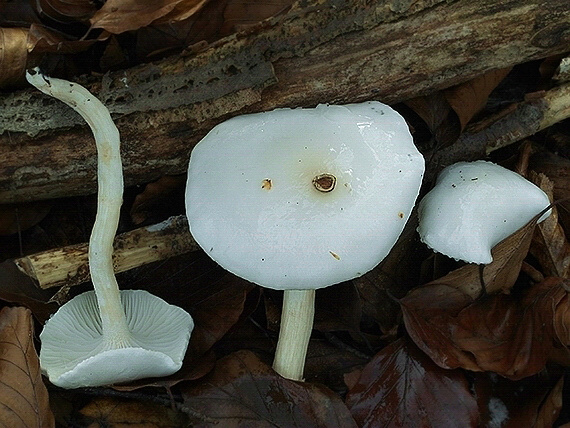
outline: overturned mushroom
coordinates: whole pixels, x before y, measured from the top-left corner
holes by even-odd
[[[491,248],[522,227],[550,204],[548,196],[538,187],[513,171],[487,161],[474,162],[459,162],[444,169],[439,175],[435,186],[420,202],[418,207],[419,221],[418,231],[422,241],[435,251],[456,259],[470,263],[487,264],[492,262]],[[549,216],[551,211],[547,211],[539,220],[540,222]]]
[[[122,168],[119,147],[119,134],[105,106],[84,88],[68,81],[45,77],[36,70],[27,74],[28,81],[43,92],[64,102],[81,114],[93,131],[98,151],[98,209],[89,244],[89,266],[94,289],[75,297],[64,305],[47,321],[41,334],[40,366],[53,384],[66,388],[103,385],[128,381],[146,377],[170,375],[181,367],[194,322],[188,313],[145,291],[139,290],[119,291],[112,265],[113,240],[117,228],[123,191]]]
[[[390,251],[406,223],[418,194],[424,169],[424,159],[414,146],[408,127],[402,117],[388,106],[376,101],[342,106],[320,105],[313,109],[280,109],[269,112],[235,117],[215,127],[193,150],[189,165],[186,195],[186,207],[191,232],[204,251],[224,268],[243,278],[265,287],[285,290],[280,332],[274,364],[275,370],[285,377],[298,380],[302,378],[307,348],[313,322],[315,290],[358,277],[375,267]]]

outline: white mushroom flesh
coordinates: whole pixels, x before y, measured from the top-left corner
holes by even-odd
[[[196,240],[211,257],[227,270],[262,286],[278,289],[312,289],[324,287],[360,276],[374,267],[388,254],[403,229],[418,195],[424,169],[424,159],[416,148],[404,119],[390,107],[377,101],[343,106],[321,105],[314,109],[280,109],[269,112],[235,117],[215,127],[194,149],[191,156],[186,197],[187,211],[191,232]]]
[[[123,181],[119,133],[106,107],[88,91],[80,85],[59,79],[45,77],[37,70],[26,74],[28,81],[41,91],[67,104],[79,113],[89,125],[94,135],[98,156],[98,200],[97,213],[89,244],[89,267],[95,293],[89,292],[78,296],[66,303],[45,325],[41,335],[40,365],[53,383],[62,387],[95,386],[153,376],[163,376],[177,371],[181,366],[193,325],[191,316],[180,308],[175,307],[148,293],[120,292],[114,273],[112,258],[114,237],[117,229],[123,192]],[[93,307],[98,309],[97,317],[93,312]]]
[[[541,189],[518,174],[493,163],[485,161],[456,163],[444,169],[439,175],[435,186],[421,201],[418,206],[419,222],[418,232],[422,241],[435,251],[456,259],[479,264],[487,264],[492,262],[491,248],[522,227],[550,204],[549,198]],[[549,209],[538,221],[544,220],[550,213]]]

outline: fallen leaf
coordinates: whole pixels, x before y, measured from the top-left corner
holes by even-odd
[[[436,284],[414,290],[400,301],[406,329],[416,344],[440,367],[451,369],[460,367],[474,371],[491,371],[514,380],[533,375],[543,369],[556,342],[566,346],[565,338],[560,336],[568,332],[557,325],[566,321],[563,317],[568,315],[568,293],[566,281],[558,278],[548,278],[541,283],[535,285],[526,292],[515,295],[497,295],[484,297],[474,301],[454,287]]]
[[[530,166],[534,171],[544,173],[554,184],[553,194],[554,200],[558,202],[560,221],[567,235],[570,236],[570,159],[550,152],[541,152],[532,156],[530,162]],[[568,142],[565,141],[563,146],[568,147]]]
[[[329,331],[353,331],[358,332],[361,318],[361,311],[360,302],[357,290],[351,282],[347,282],[328,287],[317,291],[316,295],[314,327],[317,330],[322,332]]]
[[[38,357],[33,342],[33,326],[31,314],[29,310],[19,307],[10,308],[6,307],[0,311],[0,353],[2,357],[0,361],[0,409],[0,426],[9,427],[51,427],[55,425],[54,418],[49,406],[49,399],[47,390],[42,380]]]
[[[566,291],[566,295],[561,299],[556,308],[554,323],[554,329],[559,343],[566,347],[570,346],[570,301],[568,293],[570,292],[570,278],[558,279],[552,278],[548,281],[555,281],[559,282],[560,286]]]
[[[369,357],[352,348],[349,343],[344,343],[340,338],[330,335],[326,335],[326,340],[313,338],[310,343],[305,366],[304,374],[306,382],[314,382],[325,385],[332,390],[340,395],[344,395],[347,391],[346,384],[344,378],[345,374],[360,368],[369,361]]]
[[[377,323],[384,335],[392,337],[397,330],[401,320],[399,306],[392,296],[401,297],[417,283],[420,275],[421,264],[417,260],[426,249],[425,245],[420,242],[416,230],[418,222],[417,214],[414,210],[398,240],[386,258],[372,270],[357,278],[352,281],[358,291],[363,314],[373,319]]]
[[[478,416],[476,399],[470,391],[465,375],[460,371],[445,370],[437,366],[410,341],[403,338],[384,348],[364,367],[358,381],[347,394],[346,403],[359,427],[381,427],[386,428],[395,427],[462,427],[477,426]]]
[[[14,28],[17,27],[24,28],[28,27],[30,23],[36,23],[40,22],[40,18],[38,15],[35,2],[21,1],[0,1],[0,27]]]
[[[531,254],[537,259],[541,266],[545,276],[569,277],[570,273],[570,245],[558,220],[558,211],[555,205],[550,216],[537,225],[530,249]],[[546,193],[552,202],[554,190],[554,184],[545,174],[532,172],[529,175],[529,179]]]
[[[491,70],[471,80],[443,91],[446,99],[450,106],[457,115],[460,123],[461,132],[471,119],[484,108],[490,94],[509,73],[513,67],[508,67],[501,69]]]
[[[53,292],[49,290],[43,290],[27,275],[23,273],[13,260],[6,260],[0,264],[0,300],[11,302],[29,308],[37,319],[41,322],[45,321],[51,314],[57,310],[57,304],[53,303],[46,303],[52,297]]]
[[[122,32],[137,30],[153,23],[171,22],[183,20],[189,17],[198,11],[208,0],[162,0],[158,1],[140,0],[108,0],[90,19],[92,28],[102,28],[114,34],[124,33]]]
[[[198,357],[207,351],[233,327],[242,315],[247,295],[256,286],[222,269],[204,253],[200,251],[188,253],[125,272],[119,275],[119,284],[128,284],[130,288],[142,288],[188,311],[193,317],[195,324],[189,346],[188,354],[194,357]]]
[[[7,235],[21,232],[39,223],[48,213],[53,203],[46,201],[35,201],[31,202],[16,204],[4,204],[0,205],[0,235]]]
[[[28,29],[24,28],[0,28],[0,68],[2,71],[0,78],[0,88],[5,88],[11,86],[22,84],[25,80],[25,72],[28,59],[28,48],[27,44],[28,38]]]
[[[65,23],[73,23],[86,21],[94,14],[97,9],[96,3],[92,0],[36,0],[36,7],[39,13],[55,21]]]
[[[436,93],[407,100],[405,104],[414,110],[425,122],[438,144],[438,148],[444,148],[455,142],[469,121],[484,107],[491,92],[503,79],[510,72],[511,68],[493,70],[464,83]]]
[[[480,296],[483,291],[488,294],[492,294],[501,292],[508,293],[518,278],[522,263],[528,253],[536,223],[541,214],[537,214],[530,222],[495,246],[491,251],[493,260],[490,264],[484,265],[467,264],[451,272],[443,277],[426,284],[429,285],[438,284],[457,288],[463,293],[474,299]]]
[[[191,418],[192,427],[208,427],[219,424],[225,428],[244,427],[252,428],[261,427],[357,427],[349,412],[338,396],[326,388],[315,384],[287,380],[278,375],[250,351],[238,351],[219,360],[214,371],[201,382],[193,384],[186,384],[182,390],[184,405]]]
[[[549,374],[543,373],[518,381],[513,381],[503,378],[492,373],[483,373],[474,375],[473,388],[478,402],[481,418],[481,426],[489,427],[516,428],[524,427],[545,428],[555,426],[555,422],[562,408],[562,396],[564,381],[564,377],[557,373]]]
[[[205,289],[193,290],[188,293],[188,298],[196,304],[190,311],[194,319],[196,326],[189,346],[192,353],[201,354],[208,350],[228,332],[240,318],[243,312],[247,295],[255,286],[230,274],[226,275]]]
[[[171,210],[173,205],[172,201],[184,201],[183,195],[186,179],[185,175],[167,175],[154,182],[147,184],[142,192],[136,196],[130,210],[131,219],[135,225],[139,225],[143,223],[154,223],[159,218],[165,218],[172,214]],[[165,209],[170,211],[165,215],[164,213]],[[155,211],[161,211],[158,217]]]
[[[170,408],[170,406],[156,404],[151,402],[146,402],[107,397],[99,397],[94,399],[82,408],[79,413],[84,419],[82,426],[88,426],[93,428],[100,427],[131,427],[160,428],[176,428],[184,425],[185,415]]]
[[[533,427],[540,428],[548,428],[554,426],[554,425],[563,405],[563,395],[564,377],[561,377],[545,398],[541,401],[538,413],[533,425]],[[520,425],[516,425],[511,424],[512,428],[515,428]]]
[[[407,296],[400,300],[404,323],[408,333],[418,347],[424,351],[439,366],[446,369],[463,368],[474,371],[480,371],[474,356],[463,351],[453,340],[449,331],[456,322],[456,318],[462,309],[473,303],[474,299],[457,288],[443,284],[432,284],[411,291]]]
[[[433,136],[437,144],[436,149],[444,148],[450,145],[457,140],[461,132],[461,124],[457,115],[451,108],[442,92],[436,92],[436,93],[424,96],[408,99],[404,103],[411,108],[425,123]]]

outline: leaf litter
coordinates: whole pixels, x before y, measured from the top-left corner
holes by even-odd
[[[564,367],[569,367],[570,320],[568,269],[567,211],[537,226],[532,221],[493,249],[494,262],[486,266],[444,264],[455,268],[422,282],[421,263],[434,258],[415,237],[414,217],[387,261],[358,280],[329,288],[318,299],[315,329],[309,352],[305,383],[287,381],[276,375],[270,367],[279,316],[277,305],[269,293],[219,270],[203,254],[182,256],[120,275],[121,288],[145,288],[192,312],[197,324],[182,370],[173,376],[106,388],[66,392],[68,403],[55,404],[61,391],[41,379],[34,343],[33,320],[29,309],[4,307],[0,313],[1,385],[20,394],[2,393],[2,404],[11,406],[13,413],[0,413],[0,421],[11,427],[25,419],[27,426],[55,426],[54,415],[59,426],[284,426],[485,426],[518,427],[530,421],[532,426],[552,426],[563,407]],[[50,57],[62,75],[129,65],[154,57],[175,48],[193,52],[192,44],[204,41],[208,44],[237,29],[245,29],[289,7],[290,1],[265,2],[258,7],[232,0],[220,3],[194,0],[108,2],[96,11],[92,2],[65,2],[41,0],[34,5],[8,6],[29,18],[24,30],[4,13],[0,22],[2,33],[0,47],[5,49],[6,72],[0,87],[18,87],[26,66]],[[488,73],[461,85],[407,103],[423,121],[438,149],[452,144],[472,120],[483,114],[490,93],[508,76],[517,75],[517,67]],[[131,211],[131,224],[154,222],[179,191],[181,177],[164,177],[124,202]],[[540,178],[556,200],[570,188],[566,157],[545,161],[541,153],[530,158],[530,168],[546,174],[554,184]],[[53,308],[27,285],[7,284],[0,287],[1,300],[30,307],[40,323]],[[45,225],[63,218],[56,210],[46,213],[31,209],[27,232],[15,227],[25,243]],[[79,65],[73,57],[82,51],[97,60]],[[539,273],[537,282],[528,277],[521,269],[525,264]],[[519,154],[511,151],[494,160],[508,163]],[[124,51],[125,37],[135,37],[135,49]],[[93,207],[84,203],[85,218],[92,216]],[[50,21],[38,20],[37,4]],[[11,219],[12,212],[5,210],[3,218]],[[68,20],[77,24],[73,33]],[[13,223],[5,228],[13,233]]]

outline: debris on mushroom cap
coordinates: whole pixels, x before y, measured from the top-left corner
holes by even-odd
[[[405,120],[388,106],[375,101],[341,106],[320,105],[313,109],[279,109],[268,112],[235,117],[215,127],[193,150],[190,161],[186,197],[186,207],[191,233],[207,254],[227,270],[259,285],[277,289],[304,289],[324,287],[360,276],[374,267],[388,254],[403,229],[418,195],[424,169],[424,159],[416,148]]]
[[[125,382],[147,377],[166,376],[180,370],[194,323],[188,313],[143,290],[122,290],[121,297],[131,335],[119,346],[114,343],[107,343],[102,332],[101,320],[95,294],[92,290],[79,295],[61,307],[59,311],[48,320],[40,336],[42,343],[42,351],[40,355],[40,365],[53,384],[65,388],[107,385],[119,382]]]
[[[487,264],[492,262],[491,248],[522,227],[550,204],[549,198],[541,189],[518,174],[493,163],[485,161],[460,162],[447,167],[440,173],[435,186],[420,202],[418,206],[419,223],[418,230],[421,240],[435,251],[456,259],[479,264]],[[551,210],[541,216],[539,222],[549,217]]]

